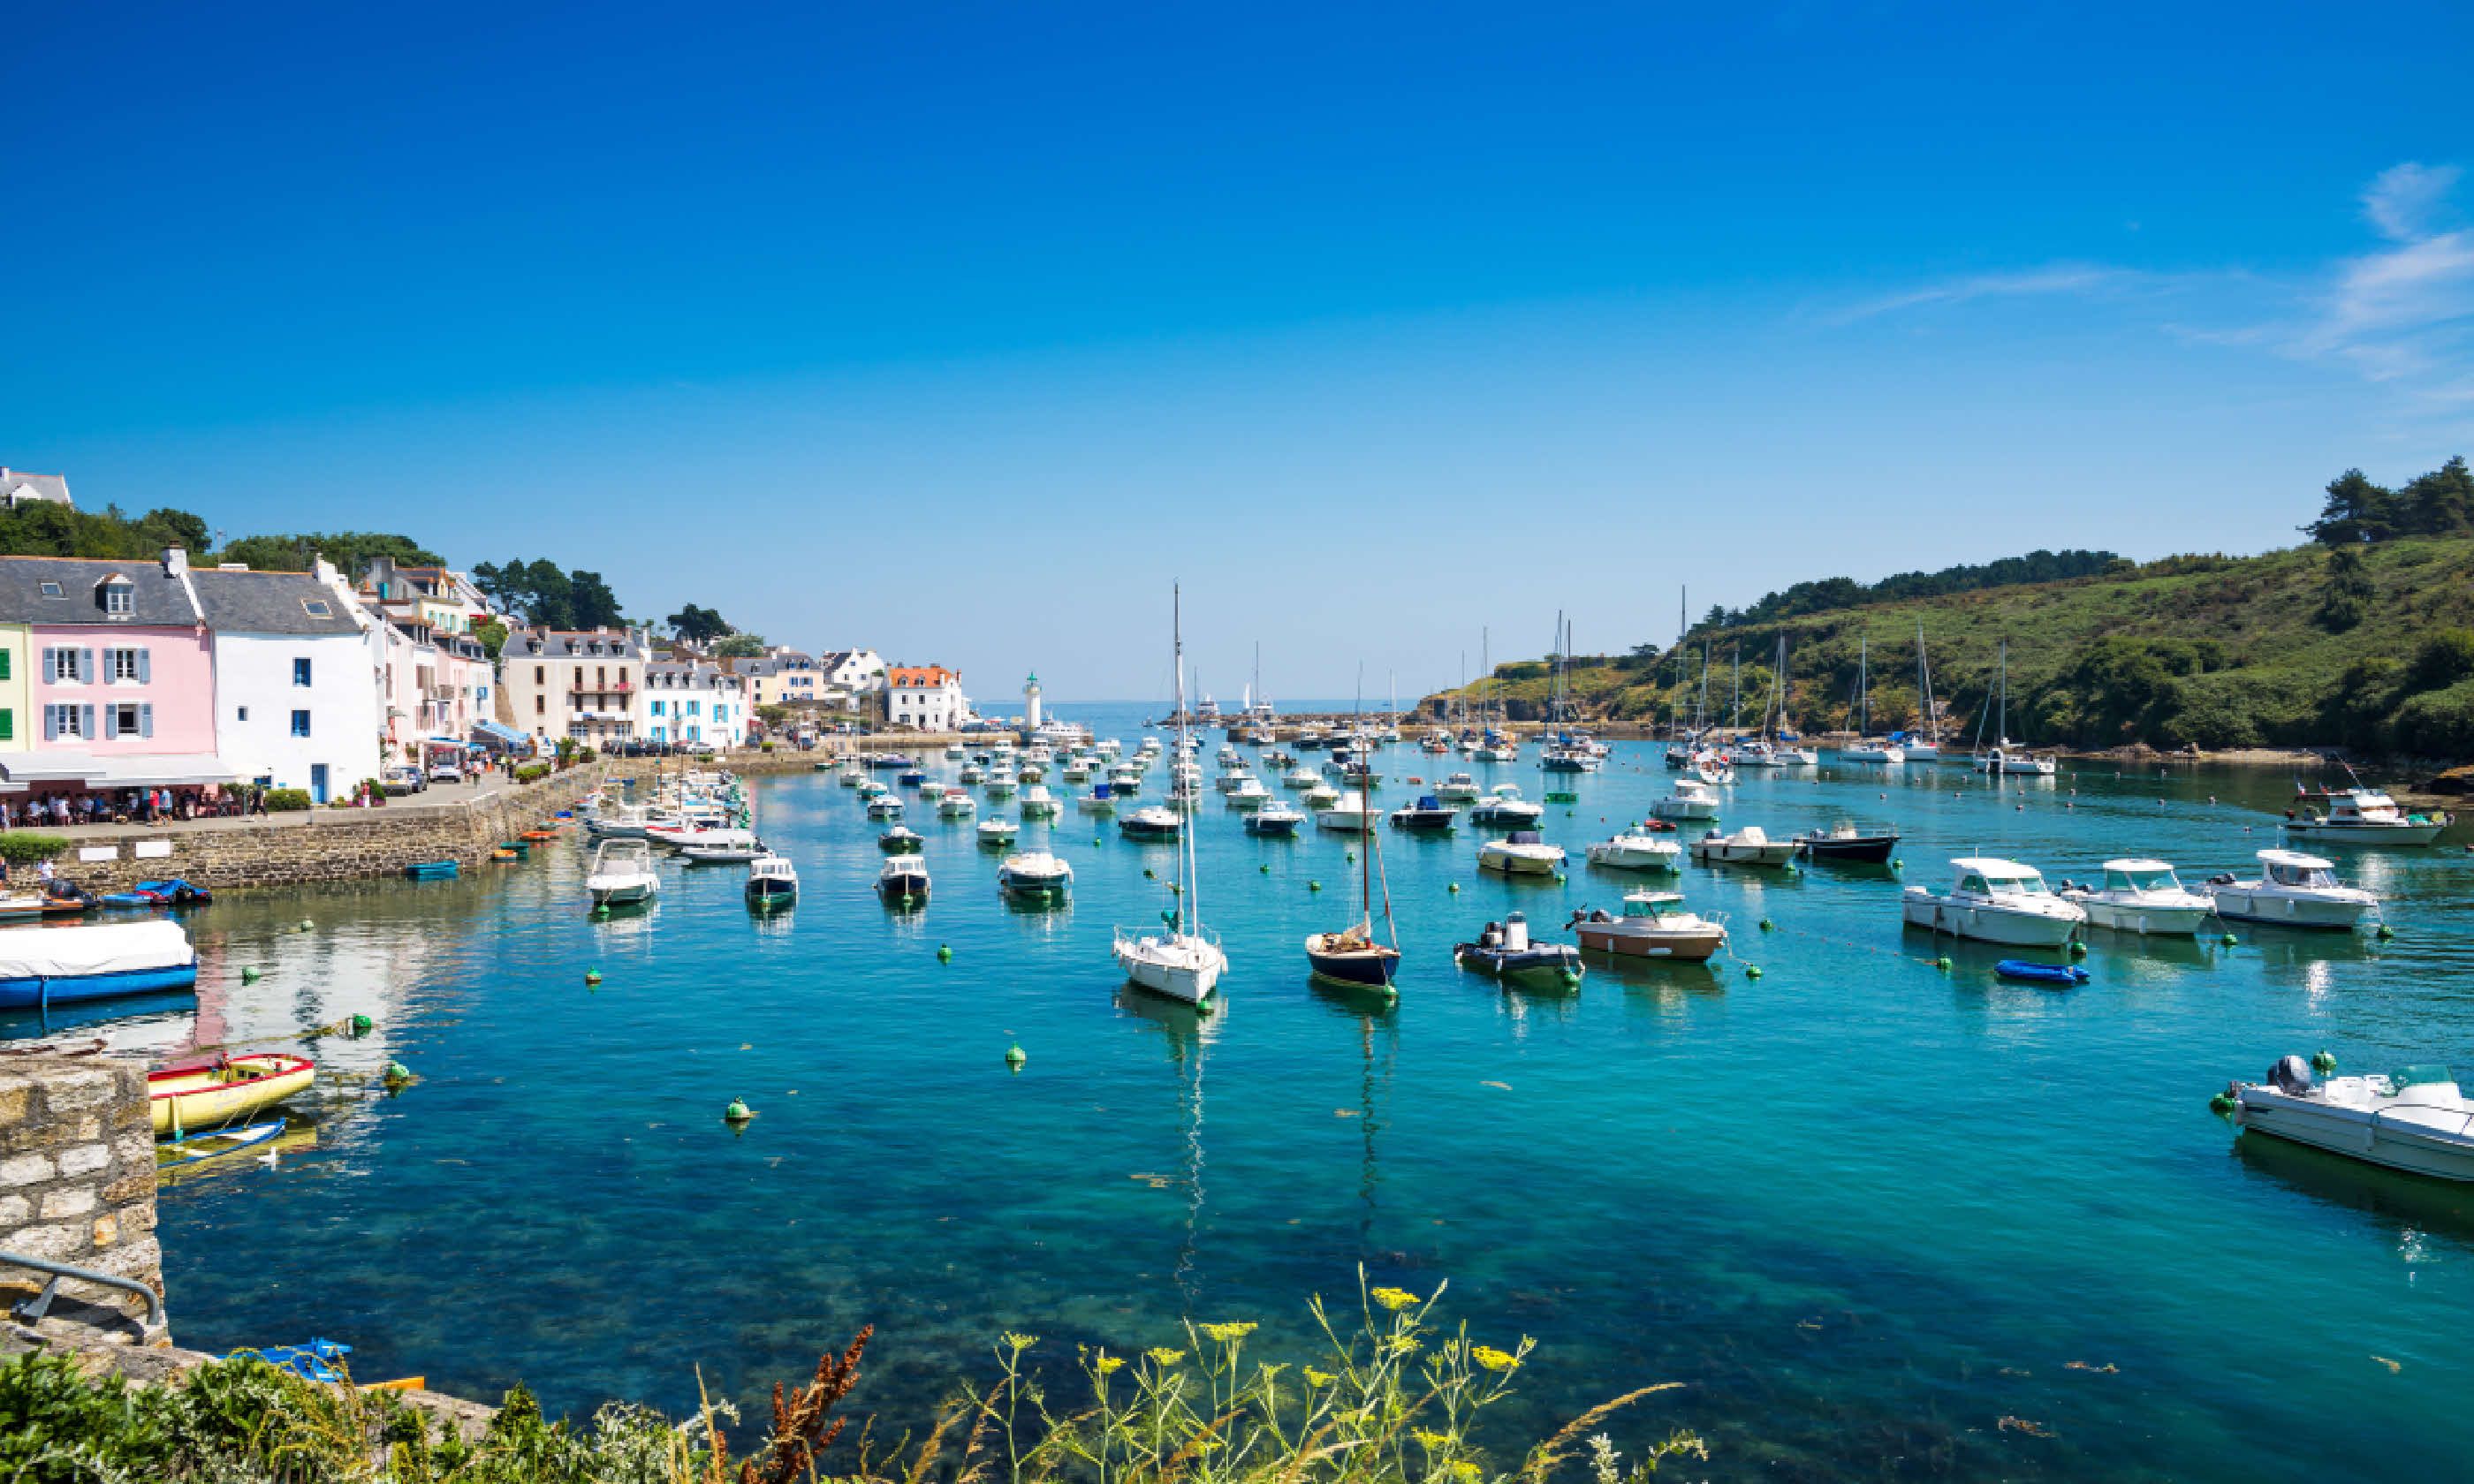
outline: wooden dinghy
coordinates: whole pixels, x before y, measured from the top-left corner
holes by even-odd
[[[147,1074],[153,1127],[157,1135],[221,1129],[239,1122],[310,1088],[316,1077],[313,1062],[282,1052],[219,1058],[210,1064],[153,1071]]]

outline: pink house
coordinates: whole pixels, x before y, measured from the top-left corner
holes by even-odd
[[[231,775],[215,760],[215,682],[211,642],[182,553],[174,550],[159,562],[0,557],[0,622],[26,627],[27,723],[0,754],[9,793],[45,784],[44,792],[230,781]]]

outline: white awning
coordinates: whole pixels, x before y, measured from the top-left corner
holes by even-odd
[[[237,783],[240,775],[214,754],[86,754],[79,752],[42,751],[19,754],[0,754],[0,793],[25,793],[34,782],[61,782],[92,789]]]

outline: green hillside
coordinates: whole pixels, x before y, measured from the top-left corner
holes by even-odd
[[[1706,642],[1711,719],[1726,725],[1734,658],[1741,655],[1744,725],[1756,725],[1771,683],[1771,658],[1780,634],[1788,639],[1789,714],[1798,730],[1822,732],[1849,727],[1860,641],[1870,640],[1875,728],[1909,727],[1920,718],[1915,652],[1921,623],[1946,734],[1967,742],[1995,674],[1999,643],[2009,641],[2010,734],[2027,743],[2092,750],[2142,742],[2161,749],[2327,746],[2445,758],[2474,757],[2474,534],[2296,547],[2251,558],[2183,556],[2069,580],[2002,586],[1728,625],[1706,621],[1687,636],[1686,715],[1699,689]],[[1676,701],[1677,654],[1643,649],[1623,657],[1575,657],[1571,685],[1585,714],[1620,720],[1665,719]],[[1543,660],[1497,666],[1493,694],[1508,699],[1515,718],[1541,717],[1550,682]],[[1479,697],[1485,682],[1425,701],[1429,711],[1457,696]]]

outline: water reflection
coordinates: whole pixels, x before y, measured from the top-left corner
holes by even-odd
[[[2233,1140],[2232,1149],[2243,1166],[2316,1203],[2373,1215],[2402,1232],[2417,1229],[2442,1233],[2461,1243],[2474,1243],[2474,1190],[2465,1185],[2381,1168],[2327,1151],[2245,1130]]]

